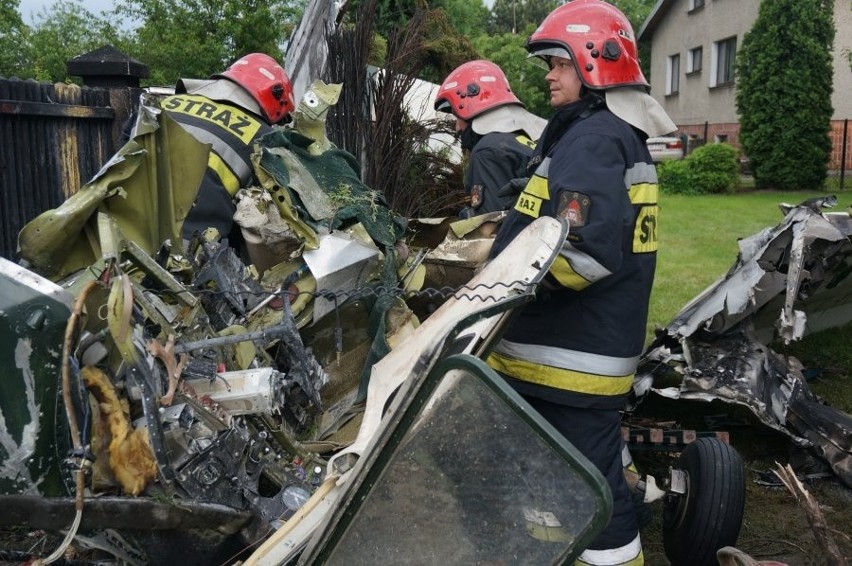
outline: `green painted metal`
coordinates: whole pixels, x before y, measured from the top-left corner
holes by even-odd
[[[0,376],[0,494],[38,494],[56,496],[65,494],[59,467],[69,445],[60,390],[62,345],[66,325],[72,311],[73,299],[68,293],[53,283],[7,260],[0,258],[0,359],[4,365]]]

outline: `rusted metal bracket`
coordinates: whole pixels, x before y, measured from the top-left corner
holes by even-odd
[[[631,449],[648,450],[682,451],[689,444],[702,437],[714,437],[725,443],[729,443],[729,433],[725,431],[699,431],[684,429],[645,428],[639,429],[627,427],[622,427],[622,437]]]

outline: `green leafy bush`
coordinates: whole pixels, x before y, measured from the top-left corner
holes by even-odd
[[[687,161],[694,177],[694,181],[703,193],[713,194],[731,192],[737,185],[739,168],[738,157],[738,151],[733,146],[723,143],[700,146],[687,157]]]
[[[663,161],[657,165],[657,170],[660,188],[665,193],[670,194],[693,195],[702,194],[697,189],[691,177],[691,173],[688,161],[685,159],[681,160]]]
[[[714,194],[731,192],[738,184],[738,152],[734,147],[728,144],[721,143],[702,146],[696,149],[683,160],[661,162],[657,168],[660,185],[663,193],[689,195]]]

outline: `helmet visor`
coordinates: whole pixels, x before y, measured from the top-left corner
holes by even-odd
[[[452,113],[452,107],[447,99],[441,99],[435,102],[435,108],[436,111],[448,113]]]
[[[572,58],[568,50],[563,47],[550,45],[547,45],[537,48],[533,46],[529,47],[529,51],[528,58],[537,66],[546,70],[550,70],[549,63],[550,58],[555,56],[571,60]]]

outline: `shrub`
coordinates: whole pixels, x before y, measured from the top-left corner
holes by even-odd
[[[723,143],[702,146],[689,155],[687,159],[694,181],[702,194],[714,194],[730,192],[736,187],[739,174],[738,152],[733,146]]]
[[[698,148],[682,160],[661,162],[657,167],[659,182],[662,192],[669,194],[696,195],[724,193],[730,192],[737,186],[738,178],[738,170],[737,149],[727,144],[710,144]]]
[[[671,194],[694,195],[700,194],[697,190],[691,178],[688,160],[683,160],[663,161],[657,165],[657,170],[660,188],[664,193]]]

